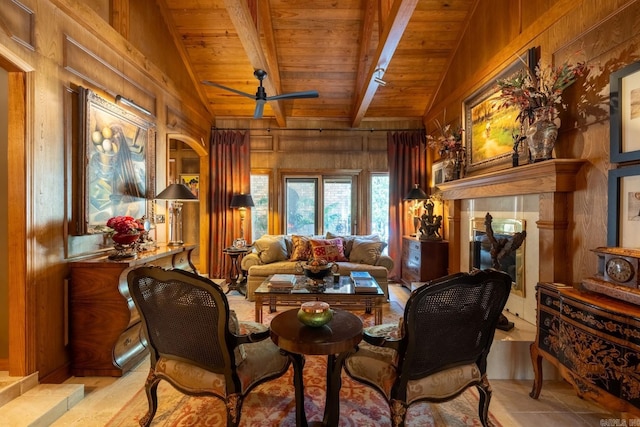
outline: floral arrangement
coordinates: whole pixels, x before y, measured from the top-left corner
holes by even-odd
[[[140,222],[130,216],[117,216],[109,219],[106,224],[109,228],[113,229],[115,233],[122,234],[140,234],[144,229],[144,225]]]
[[[452,130],[451,125],[440,126],[440,124],[436,122],[440,131],[440,135],[436,136],[431,135],[427,135],[427,142],[429,147],[437,149],[440,156],[444,156],[447,153],[456,153],[464,151],[465,149],[462,142],[462,137],[464,130],[460,127]]]
[[[527,67],[508,78],[498,80],[497,83],[501,91],[499,98],[501,102],[498,108],[516,107],[520,110],[517,119],[523,127],[527,119],[530,124],[535,120],[537,113],[550,120],[557,119],[559,112],[559,107],[566,108],[562,103],[562,94],[566,88],[575,82],[578,77],[583,75],[586,70],[585,63],[580,63],[573,65],[566,62],[558,67],[542,67],[538,62],[533,73]]]

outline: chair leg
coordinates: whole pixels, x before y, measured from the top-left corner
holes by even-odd
[[[408,405],[404,402],[396,399],[391,399],[390,404],[389,402],[391,414],[391,425],[394,427],[404,427],[405,423],[405,420],[407,412]]]
[[[155,370],[151,368],[145,383],[145,391],[147,396],[148,404],[148,411],[145,416],[141,418],[139,422],[140,426],[145,427],[149,427],[155,415],[157,408],[157,389],[160,379],[155,374]]]
[[[487,377],[485,373],[482,378],[481,383],[477,384],[477,388],[479,392],[479,402],[478,407],[480,420],[483,426],[484,427],[489,427],[488,413],[489,415],[489,405],[491,398],[492,394],[492,390]]]
[[[235,427],[239,425],[241,411],[241,407],[243,402],[243,398],[241,394],[234,394],[227,396],[226,402],[227,416],[227,427]]]

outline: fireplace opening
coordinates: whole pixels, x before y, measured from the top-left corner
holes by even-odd
[[[486,233],[485,218],[476,217],[471,219],[471,230],[470,253],[470,270],[474,269],[486,269],[492,267],[492,261],[490,251],[491,245]],[[525,266],[524,259],[525,241],[518,249],[501,259],[500,269],[510,275],[512,279],[512,285],[511,292],[524,298],[525,282]],[[511,219],[493,218],[492,223],[492,227],[495,239],[509,238],[516,233],[525,230],[525,220]]]

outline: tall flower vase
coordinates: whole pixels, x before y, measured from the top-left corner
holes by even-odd
[[[456,180],[461,178],[463,173],[464,163],[464,152],[460,150],[458,151],[447,151],[444,156],[443,165],[443,180],[446,182]]]
[[[551,159],[553,150],[557,139],[558,131],[558,125],[542,114],[539,118],[537,114],[536,118],[527,130],[526,135],[532,163]]]

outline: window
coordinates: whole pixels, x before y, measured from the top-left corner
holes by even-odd
[[[351,176],[342,177],[338,176],[320,176],[316,177],[285,177],[286,234],[322,234],[328,232],[339,234],[351,234],[354,227],[353,222],[355,208],[353,204],[356,178]]]
[[[251,174],[250,180],[251,192],[252,198],[255,206],[251,210],[251,241],[255,241],[260,237],[269,232],[268,226],[269,222],[269,174]]]
[[[371,218],[370,229],[372,234],[378,234],[384,242],[388,241],[389,231],[389,178],[388,174],[380,174],[376,173],[371,175],[371,190],[370,194]]]

